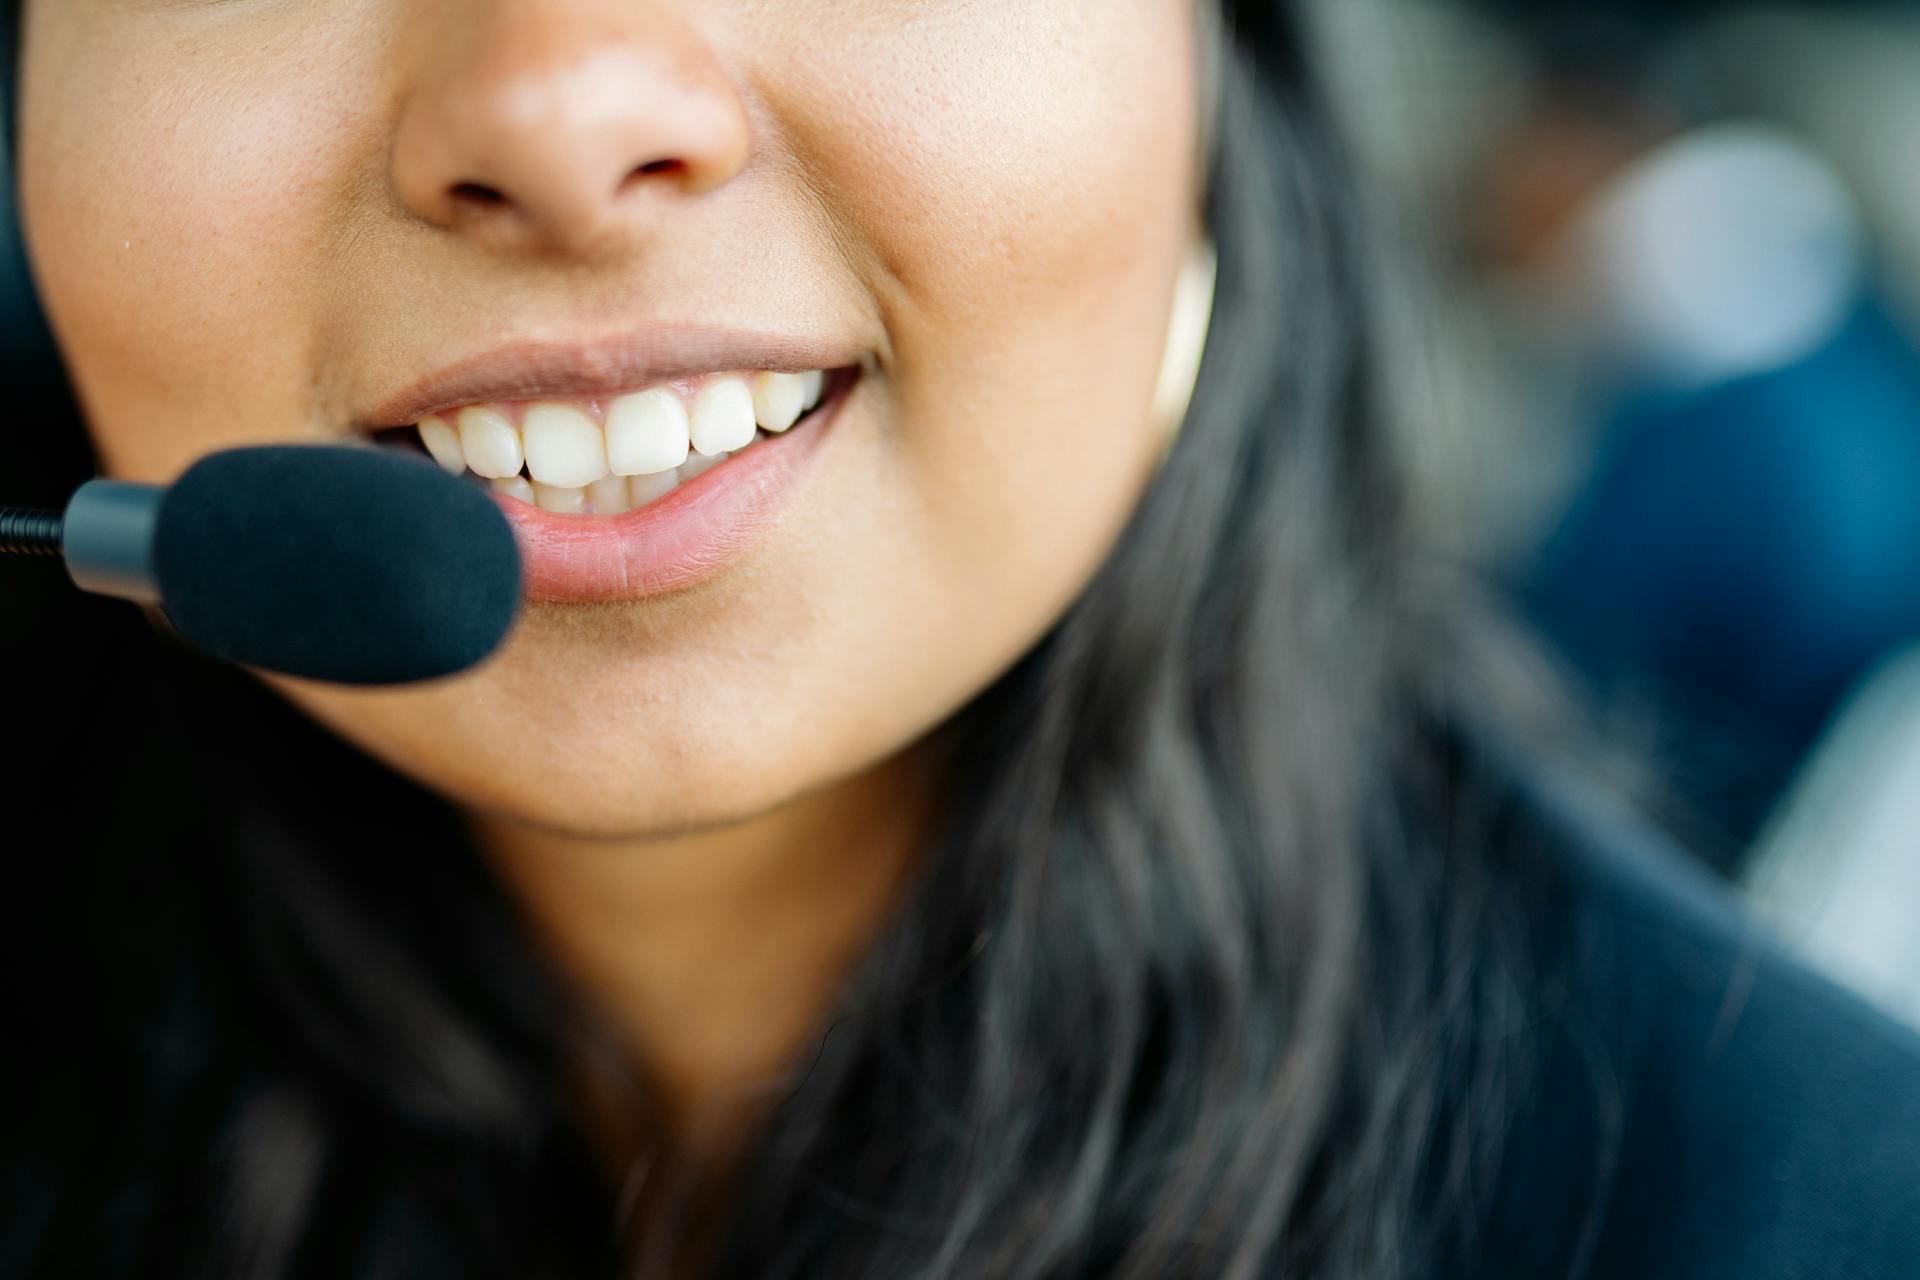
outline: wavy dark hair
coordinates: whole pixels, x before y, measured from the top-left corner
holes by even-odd
[[[1471,627],[1415,573],[1402,476],[1376,393],[1369,259],[1352,184],[1296,19],[1274,0],[1225,0],[1205,213],[1222,261],[1213,326],[1188,424],[1108,562],[1046,638],[960,714],[951,817],[926,853],[913,896],[873,948],[714,1219],[663,1212],[636,1235],[711,1229],[716,1273],[728,1277],[1376,1277],[1427,1273],[1468,1234],[1511,1064],[1498,1052],[1516,1001],[1496,953],[1510,910],[1506,881],[1477,837],[1480,790],[1462,727],[1489,714],[1454,660]],[[592,1158],[567,1072],[600,1033],[552,974],[449,806],[330,737],[243,675],[201,661],[154,634],[133,609],[77,597],[51,568],[14,569],[0,603],[11,670],[65,702],[8,744],[16,810],[61,816],[11,858],[9,1132],[0,1269],[8,1274],[583,1275],[616,1273],[623,1201]],[[0,499],[55,502],[90,466],[72,397],[47,346],[13,378],[38,407]]]

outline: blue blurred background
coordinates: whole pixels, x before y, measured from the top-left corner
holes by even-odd
[[[1920,1018],[1920,334],[1920,6],[1604,0],[1322,0],[1312,5],[1355,142],[1380,185],[1392,242],[1419,246],[1428,306],[1408,308],[1398,333],[1403,422],[1436,479],[1424,513],[1433,547],[1484,567],[1551,642],[1622,743],[1645,755],[1704,855],[1815,960],[1889,1006]]]

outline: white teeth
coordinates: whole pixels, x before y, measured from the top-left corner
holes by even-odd
[[[563,404],[543,403],[528,407],[522,419],[527,470],[536,483],[554,487],[581,488],[607,475],[609,468],[604,436],[599,426],[579,410]]]
[[[467,469],[467,464],[457,431],[443,419],[437,416],[429,416],[418,423],[417,428],[422,441],[430,454],[441,467],[452,474],[459,475]]]
[[[517,474],[510,477],[496,478],[489,481],[490,488],[495,492],[510,496],[531,504],[535,502],[535,493],[532,484],[523,476]]]
[[[663,387],[613,400],[606,410],[606,450],[612,472],[622,476],[647,475],[671,471],[686,460],[690,445],[690,423],[686,407],[678,394]]]
[[[756,419],[762,428],[775,433],[783,432],[793,425],[803,411],[806,391],[804,375],[771,372],[759,375],[755,383],[753,396]]]
[[[744,381],[738,378],[724,378],[708,383],[697,396],[691,416],[690,432],[692,448],[710,459],[743,448],[753,440],[756,427],[753,394]]]
[[[827,381],[824,370],[804,373],[771,372],[710,378],[688,404],[672,386],[659,386],[606,401],[603,427],[593,406],[545,400],[525,407],[517,428],[503,405],[472,405],[453,415],[430,415],[415,424],[422,444],[439,465],[450,472],[470,471],[486,480],[492,490],[561,514],[615,514],[651,503],[758,441],[760,428],[776,435],[789,429],[820,402]]]
[[[633,507],[643,506],[670,492],[677,487],[682,478],[679,472],[670,470],[648,475],[635,475],[628,480],[629,500]]]
[[[608,475],[587,487],[587,496],[595,514],[606,515],[618,514],[630,509],[629,482],[626,477],[618,475]]]
[[[541,509],[561,514],[582,514],[585,510],[588,490],[584,487],[554,486],[534,482],[533,489],[536,503]]]
[[[489,478],[510,478],[520,471],[523,459],[521,438],[507,418],[496,410],[476,406],[463,409],[458,416],[459,441],[468,467],[478,475]]]

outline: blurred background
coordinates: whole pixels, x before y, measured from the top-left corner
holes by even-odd
[[[1411,246],[1424,297],[1400,319],[1391,365],[1408,431],[1435,481],[1425,512],[1435,550],[1479,564],[1547,638],[1620,741],[1645,755],[1695,847],[1819,964],[1915,1022],[1920,1008],[1920,6],[1637,0],[1321,0],[1311,5],[1355,143],[1380,192],[1387,244]]]
[[[1435,554],[1476,564],[1545,635],[1620,742],[1643,756],[1672,798],[1687,841],[1819,965],[1920,1024],[1920,142],[1920,13],[1885,3],[1798,5],[1672,0],[1307,0],[1355,146],[1376,182],[1385,243],[1406,250],[1416,305],[1397,307],[1388,367],[1412,447],[1433,479],[1422,508]],[[60,399],[57,356],[26,294],[25,267],[12,247],[0,256],[1,377]],[[25,432],[20,447],[60,451],[77,484],[88,463],[78,440]],[[0,501],[47,501],[49,495],[14,493],[0,474]]]

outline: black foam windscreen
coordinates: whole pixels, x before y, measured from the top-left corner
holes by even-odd
[[[511,629],[521,604],[521,564],[511,526],[490,495],[415,455],[378,449],[322,446],[267,446],[218,452],[195,463],[166,491],[159,513],[153,560],[165,615],[184,640],[220,658],[273,672],[349,684],[384,685],[431,679],[465,670],[488,656]]]

